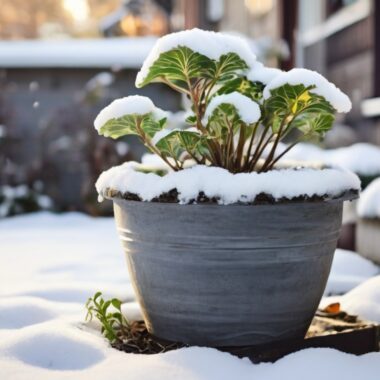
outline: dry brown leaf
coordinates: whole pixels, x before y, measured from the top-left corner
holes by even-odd
[[[341,311],[340,308],[340,303],[338,302],[336,303],[334,303],[330,304],[323,309],[323,312],[332,314],[339,313]]]

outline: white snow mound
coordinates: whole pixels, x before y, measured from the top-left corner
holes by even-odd
[[[326,295],[332,295],[343,294],[351,290],[373,276],[380,274],[380,267],[376,265],[371,261],[359,255],[358,253],[341,249],[336,249],[333,262],[325,292]]]
[[[341,297],[328,297],[322,300],[321,306],[323,307],[332,302],[340,302],[342,310],[354,315],[359,315],[363,319],[380,323],[380,275],[368,279]]]
[[[261,117],[261,113],[259,105],[255,102],[246,96],[238,92],[231,92],[233,93],[220,95],[213,97],[206,110],[205,117],[206,120],[211,117],[215,109],[222,104],[229,104],[233,105],[236,109],[239,116],[243,122],[247,124],[251,124],[258,121]]]
[[[278,88],[286,84],[293,85],[297,85],[302,84],[306,87],[311,86],[316,86],[310,92],[324,97],[336,111],[346,113],[350,111],[352,106],[351,102],[347,95],[320,74],[311,70],[300,68],[295,68],[287,72],[284,72],[279,75],[275,76],[273,80],[269,82],[265,88],[263,93],[264,99],[268,99],[271,95],[271,90]]]
[[[200,347],[183,348],[163,354],[151,355],[126,354],[112,348],[100,334],[100,324],[84,325],[84,301],[98,290],[103,290],[105,298],[116,297],[126,301],[132,293],[121,247],[118,240],[113,218],[94,218],[75,213],[54,214],[44,213],[34,213],[0,220],[0,247],[0,379],[11,380],[54,380],[73,379],[77,380],[142,379],[169,380],[228,380],[232,379],[295,380],[301,379],[314,380],[326,379],[365,380],[378,380],[380,371],[380,353],[372,353],[360,356],[346,354],[335,350],[324,348],[303,350],[287,356],[274,363],[253,364],[247,359],[241,359],[215,349]],[[380,275],[340,298],[343,310],[380,322]],[[137,302],[126,302],[121,309],[131,321],[142,318]],[[40,289],[37,295],[32,289]],[[53,290],[55,297],[50,301]],[[43,231],[45,239],[40,239]],[[231,306],[231,315],[235,312]]]
[[[144,115],[153,112],[157,111],[157,109],[153,103],[148,97],[136,95],[132,95],[134,96],[129,96],[118,99],[115,100],[103,109],[100,112],[95,119],[94,124],[95,129],[99,131],[101,127],[105,124],[110,120],[122,117],[128,114],[133,114]],[[163,111],[158,109],[160,113]]]
[[[376,218],[380,219],[380,178],[378,178],[370,183],[370,184],[362,193],[357,206],[358,215],[363,218]]]
[[[187,169],[176,172],[171,172],[162,177],[152,173],[144,173],[137,171],[138,163],[130,162],[110,169],[102,173],[96,183],[96,188],[101,198],[109,188],[124,193],[132,193],[137,195],[144,201],[149,201],[176,188],[178,192],[178,198],[181,204],[186,204],[197,198],[199,193],[203,192],[207,197],[219,199],[219,204],[231,204],[239,202],[245,203],[254,201],[257,195],[261,193],[266,193],[277,199],[286,198],[290,199],[299,196],[305,195],[310,197],[314,195],[320,196],[327,195],[331,197],[338,196],[348,190],[360,190],[360,181],[356,175],[348,171],[337,169],[325,169],[321,170],[309,169],[293,169],[275,170],[264,173],[243,173],[233,174],[222,168],[197,165]]]
[[[246,62],[249,67],[252,67],[256,60],[256,57],[251,50],[246,40],[240,37],[211,31],[207,31],[195,28],[196,29],[187,30],[169,34],[166,35],[157,40],[149,55],[145,60],[136,78],[136,86],[139,87],[147,76],[151,67],[161,54],[169,51],[180,46],[184,46],[209,58],[217,61],[223,55],[230,53],[235,53]]]
[[[267,84],[273,80],[274,78],[283,73],[283,71],[277,68],[265,67],[262,63],[258,62],[257,61],[253,68],[249,71],[247,75],[247,79],[253,82],[260,82],[266,85]]]

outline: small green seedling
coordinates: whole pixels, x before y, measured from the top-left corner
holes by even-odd
[[[102,326],[101,329],[101,333],[111,342],[109,343],[121,342],[126,335],[128,337],[131,326],[128,320],[123,315],[121,311],[121,301],[115,298],[105,301],[102,296],[102,292],[97,292],[93,297],[88,299],[86,306],[87,311],[86,320],[87,322],[91,321],[94,317],[98,319]]]

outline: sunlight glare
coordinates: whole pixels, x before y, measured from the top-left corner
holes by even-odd
[[[63,5],[66,10],[70,13],[74,20],[78,22],[82,22],[86,20],[88,18],[89,12],[89,8],[87,0],[63,0]]]

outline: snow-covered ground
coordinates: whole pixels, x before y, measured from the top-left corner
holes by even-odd
[[[158,379],[236,379],[285,380],[333,378],[378,380],[380,371],[380,353],[373,353],[358,357],[327,349],[308,349],[287,356],[274,364],[253,365],[248,361],[213,349],[193,347],[153,356],[125,354],[112,349],[97,331],[96,325],[87,326],[83,324],[85,301],[99,289],[107,296],[116,296],[126,302],[124,309],[135,316],[139,313],[129,281],[121,247],[111,218],[94,219],[77,213],[70,213],[58,216],[46,212],[2,220],[0,224],[0,380],[49,379]],[[375,275],[380,272],[377,267],[353,253],[338,251],[328,286],[328,293],[343,293],[354,287],[351,291],[338,299],[346,310],[380,322],[380,276]],[[329,303],[335,297],[324,300]]]

